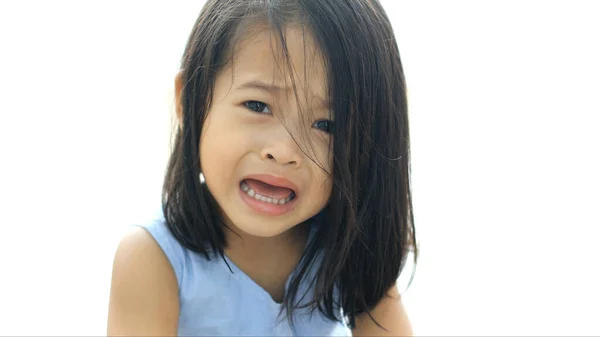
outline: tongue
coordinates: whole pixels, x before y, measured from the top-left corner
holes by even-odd
[[[243,181],[252,189],[257,193],[261,195],[266,197],[270,197],[276,199],[284,199],[288,197],[293,191],[290,189],[284,187],[280,187],[267,184],[261,181],[256,180],[252,179],[247,179]]]

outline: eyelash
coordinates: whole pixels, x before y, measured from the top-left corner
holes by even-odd
[[[268,108],[267,104],[264,103],[259,101],[254,101],[250,100],[252,101],[245,101],[243,104],[245,107],[256,113],[265,114],[265,112],[262,112],[264,109],[265,108],[269,109]],[[254,110],[250,105],[261,105],[265,107],[262,109],[258,110]],[[270,110],[268,110],[268,113],[270,113]]]
[[[262,102],[258,101],[251,100],[243,102],[243,104],[245,107],[253,112],[260,114],[267,114],[272,113],[268,107],[268,105]],[[334,122],[330,120],[326,119],[321,119],[314,122],[312,126],[326,133],[331,133],[333,130]],[[263,111],[267,108],[267,112]]]

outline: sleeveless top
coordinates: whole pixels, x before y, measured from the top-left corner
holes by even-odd
[[[266,336],[351,336],[350,330],[341,322],[330,321],[317,310],[311,314],[308,309],[297,309],[294,313],[295,329],[289,324],[285,314],[279,315],[281,304],[275,302],[268,293],[239,268],[226,256],[227,265],[219,255],[208,260],[204,256],[189,250],[181,245],[172,235],[167,226],[161,210],[154,220],[133,225],[141,227],[150,233],[167,257],[175,273],[179,288],[180,312],[178,330],[178,336],[192,335],[197,336],[238,336],[243,335]],[[317,221],[312,222],[308,242],[314,237]],[[300,285],[298,293],[300,297],[307,288],[306,282]],[[311,299],[313,292],[309,290],[305,299]],[[338,317],[344,318],[340,308]],[[286,290],[290,279],[287,279]],[[310,272],[315,273],[314,267]]]

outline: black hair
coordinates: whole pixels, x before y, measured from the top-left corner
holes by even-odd
[[[309,30],[322,55],[327,74],[329,99],[335,118],[335,127],[332,131],[333,166],[331,174],[333,185],[331,197],[322,214],[325,227],[320,225],[313,241],[307,248],[290,283],[283,302],[290,320],[294,310],[300,307],[296,301],[301,281],[308,277],[308,271],[319,255],[321,261],[314,278],[309,280],[314,290],[314,296],[308,305],[332,320],[341,320],[336,310],[341,307],[350,327],[354,328],[356,315],[372,310],[396,282],[411,253],[416,264],[418,254],[413,215],[410,180],[410,142],[405,79],[399,52],[390,21],[380,3],[374,0],[209,0],[203,8],[192,30],[181,61],[181,80],[183,84],[180,95],[182,123],[176,132],[163,186],[163,210],[168,227],[178,241],[185,247],[210,259],[209,251],[219,252],[222,256],[226,245],[222,222],[218,214],[216,201],[198,178],[201,171],[199,144],[201,130],[210,106],[216,77],[231,61],[233,49],[249,28],[257,22],[265,23],[280,39],[285,50],[284,29],[290,25],[302,26]]]

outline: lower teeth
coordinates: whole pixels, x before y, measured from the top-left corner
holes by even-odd
[[[243,192],[244,192],[255,199],[266,203],[269,203],[281,205],[287,203],[295,198],[295,194],[292,190],[292,192],[287,198],[283,199],[276,199],[268,197],[263,196],[257,193],[252,189],[244,182],[242,182],[240,186]]]

